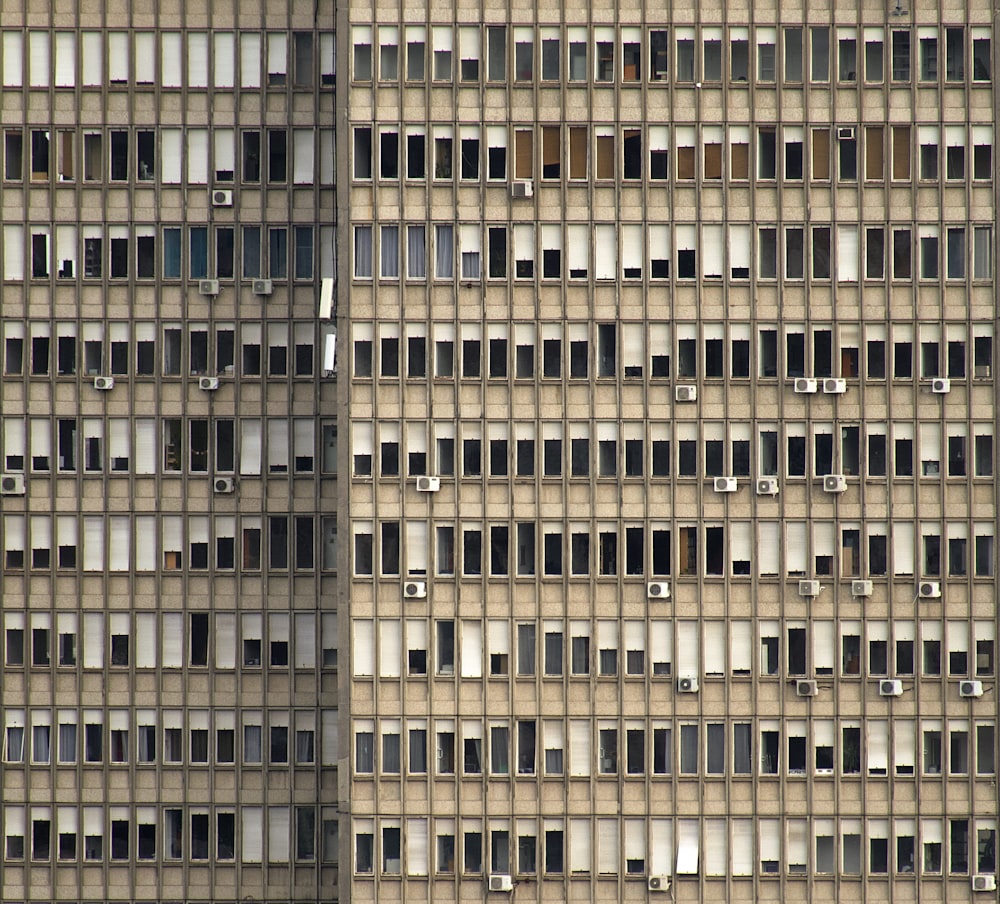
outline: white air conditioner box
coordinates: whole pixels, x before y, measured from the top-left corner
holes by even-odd
[[[885,697],[897,697],[902,695],[903,690],[902,681],[895,679],[884,679],[879,681],[879,695]]]
[[[698,692],[699,686],[698,678],[691,676],[677,678],[677,691],[681,693],[694,693]]]
[[[252,282],[252,292],[254,295],[265,296],[270,296],[273,292],[273,282],[269,279],[254,279]]]
[[[212,192],[212,205],[215,207],[233,207],[233,191],[228,189],[214,189]]]
[[[818,684],[816,680],[800,679],[796,681],[796,695],[802,697],[812,697],[818,695]]]
[[[774,477],[763,477],[756,480],[756,489],[757,495],[763,495],[776,496],[779,491],[779,485],[778,478]]]
[[[813,394],[817,392],[818,388],[818,380],[811,378],[800,377],[795,379],[794,384],[794,392],[801,394]]]
[[[647,596],[651,599],[670,599],[670,585],[663,582],[650,582],[647,586]]]
[[[823,380],[823,392],[827,394],[845,394],[847,387],[846,380],[835,378],[828,378]]]
[[[949,378],[937,378],[932,381],[931,389],[934,394],[946,394],[950,392],[951,386],[951,382]]]
[[[430,493],[437,492],[440,488],[440,478],[435,476],[418,476],[416,482],[416,488],[418,492]]]
[[[230,494],[234,492],[235,488],[235,480],[231,477],[215,477],[213,480],[213,489],[216,494]]]
[[[93,384],[94,390],[104,391],[108,391],[114,388],[115,382],[113,377],[107,376],[99,376],[94,378]]]
[[[206,391],[214,391],[218,389],[220,384],[219,378],[217,377],[201,376],[198,381],[199,389]]]
[[[206,296],[217,296],[220,291],[220,287],[219,280],[211,279],[204,279],[199,280],[198,287],[199,294]]]
[[[25,479],[23,475],[19,474],[2,474],[0,477],[0,495],[9,496],[19,496],[25,494]]]
[[[821,583],[817,580],[800,580],[798,583],[798,594],[804,597],[813,597],[818,596],[821,590]]]
[[[918,594],[920,598],[940,598],[942,594],[940,582],[934,581],[927,581],[919,583]]]
[[[959,691],[960,697],[967,698],[979,698],[984,694],[983,682],[979,680],[964,680],[959,682]]]
[[[697,400],[697,387],[694,385],[679,385],[675,387],[675,402],[693,402]]]
[[[873,591],[873,583],[869,580],[852,580],[851,585],[851,592],[854,597],[867,597],[871,595]]]
[[[425,582],[419,581],[410,581],[403,584],[403,597],[409,599],[422,599],[427,597],[427,587]]]
[[[847,487],[846,478],[842,475],[834,474],[824,475],[823,484],[823,488],[826,493],[842,493],[846,491]]]
[[[511,183],[511,197],[517,199],[525,199],[533,197],[533,183],[529,181],[520,180],[522,181],[515,181]]]
[[[713,488],[716,493],[733,493],[737,491],[737,479],[734,477],[715,477],[713,483]]]

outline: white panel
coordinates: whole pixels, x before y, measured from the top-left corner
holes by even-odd
[[[202,88],[208,86],[208,35],[204,32],[188,32],[187,38],[188,42],[187,56],[188,88]]]
[[[118,84],[123,85],[128,84],[129,78],[129,33],[124,31],[113,31],[108,33],[108,75],[110,84],[114,85]]]
[[[893,572],[897,575],[914,575],[914,526],[912,522],[897,522],[892,525]]]
[[[859,234],[857,225],[839,225],[837,231],[838,248],[837,253],[837,280],[841,282],[857,282],[859,277]]]
[[[8,87],[21,87],[23,80],[23,35],[21,31],[7,30],[3,32],[3,86]]]
[[[293,129],[293,180],[295,184],[310,184],[314,182],[314,132],[310,129]]]
[[[461,624],[461,678],[482,678],[483,650],[482,621],[463,620]]]
[[[162,648],[161,665],[166,668],[180,668],[183,664],[183,613],[171,613],[162,614]]]
[[[71,32],[58,32],[55,36],[55,87],[74,87],[76,79],[76,35]]]
[[[213,36],[214,60],[214,87],[233,87],[235,83],[235,67],[234,34],[230,32],[215,32]]]
[[[207,184],[208,180],[208,156],[209,152],[208,129],[189,129],[187,133],[187,156],[188,182],[196,184]]]
[[[407,865],[407,875],[426,876],[428,872],[428,820],[424,818],[408,818],[406,822],[406,839],[405,846]]]
[[[33,30],[28,32],[29,52],[29,87],[48,87],[50,79],[50,52],[49,33]]]
[[[353,673],[355,677],[374,676],[374,624],[373,620],[355,619],[352,625],[353,633],[352,642]]]
[[[262,808],[258,807],[243,807],[241,812],[242,822],[242,861],[247,862],[261,862],[263,855],[263,841]]]
[[[161,181],[167,184],[176,184],[182,182],[182,130],[167,128],[160,130]]]
[[[104,613],[85,612],[83,618],[83,664],[85,668],[104,668]]]
[[[156,664],[157,632],[157,618],[155,613],[148,612],[136,613],[136,668],[154,668]]]
[[[241,87],[248,88],[259,88],[261,84],[261,35],[259,34],[245,32],[240,35],[240,75]]]
[[[103,85],[103,47],[102,32],[89,31],[82,34],[82,85],[90,87]]]
[[[379,656],[379,677],[399,677],[401,669],[401,622],[397,619],[379,619],[378,624]]]
[[[705,874],[709,876],[726,876],[728,866],[727,843],[727,824],[725,820],[719,819],[706,819],[705,824]]]
[[[758,565],[759,575],[777,575],[779,571],[779,561],[781,544],[780,539],[781,526],[779,522],[761,522],[759,526]]]
[[[232,613],[217,613],[215,617],[215,663],[217,669],[234,669],[236,662],[236,615]]]
[[[137,84],[144,85],[153,85],[156,79],[156,32],[136,32],[135,37],[135,79]]]

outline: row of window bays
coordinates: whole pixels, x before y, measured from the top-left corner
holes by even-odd
[[[85,572],[141,572],[222,571],[259,572],[335,570],[337,551],[336,516],[272,514],[264,515],[172,515],[116,514],[107,516],[96,514],[29,515],[5,513],[2,517],[3,535],[3,569],[9,571],[81,568]]]
[[[988,181],[992,178],[993,126],[989,123],[921,123],[899,126],[851,122],[830,126],[731,124],[655,124],[634,125],[596,124],[486,125],[470,124],[354,126],[352,178],[390,180],[480,181],[533,180],[605,181],[668,182],[706,181],[819,182],[912,183]]]
[[[3,859],[13,864],[19,861],[73,863],[172,861],[208,862],[281,863],[316,860],[317,807],[313,805],[255,807],[140,805],[95,806],[7,804],[3,809],[4,840]],[[329,808],[322,809],[322,860],[337,861],[336,814]]]
[[[478,85],[484,77],[487,83],[588,83],[610,85],[730,83],[731,87],[773,86],[779,78],[784,85],[837,83],[847,85],[864,84],[883,85],[887,72],[893,84],[907,83],[956,85],[990,83],[992,28],[988,25],[917,23],[915,27],[852,26],[795,26],[702,24],[667,27],[601,24],[572,26],[517,24],[455,25],[355,25],[352,29],[352,80],[357,83],[372,81],[421,83],[427,80],[427,54],[431,51],[430,79],[435,83],[456,81],[454,57],[458,62],[457,82]],[[405,45],[405,62],[401,57],[401,45]]]
[[[334,129],[298,128],[241,129],[229,128],[188,128],[68,129],[29,126],[25,129],[4,128],[3,181],[62,185],[76,183],[158,183],[164,186],[185,184],[293,184],[297,185],[334,184]]]
[[[200,90],[212,88],[233,90],[283,89],[290,85],[294,90],[332,89],[335,83],[335,34],[331,31],[315,32],[311,31],[149,30],[89,29],[85,26],[79,30],[5,29],[0,34],[2,54],[2,83],[4,88],[69,88],[126,90],[131,87]]]
[[[968,873],[991,874],[996,871],[996,818],[980,816],[870,818],[818,816],[812,818],[680,817],[611,816],[483,818],[471,817],[353,817],[353,869],[356,877],[394,877],[406,877],[426,886],[427,875],[473,877],[481,883],[483,873],[522,876],[522,880],[612,880],[603,893],[614,896],[618,877],[643,881],[648,877],[708,878],[765,878],[821,876],[905,876],[940,877],[942,873],[964,876],[963,893],[967,893]],[[718,894],[726,894],[725,882],[719,882]],[[741,884],[734,882],[731,890],[742,893]],[[554,884],[552,900],[560,889]],[[745,892],[753,894],[748,880]],[[706,891],[715,889],[709,880]]]
[[[354,779],[377,775],[381,778],[456,775],[497,778],[519,777],[666,776],[710,776],[829,775],[907,778],[917,776],[996,776],[996,725],[992,722],[971,722],[967,719],[802,719],[738,721],[647,719],[601,719],[554,719],[478,720],[380,718],[377,769],[374,720],[354,720]],[[433,731],[434,762],[428,762],[428,730]]]
[[[263,711],[153,710],[4,709],[4,764],[65,765],[103,763],[149,765],[163,764],[214,765],[293,765],[311,766],[317,762],[317,711]],[[325,744],[331,731],[328,723],[336,716],[336,711],[324,711],[322,721]],[[323,757],[324,764],[333,764],[335,754],[327,751]]]
[[[464,519],[461,524],[412,518],[402,521],[353,521],[353,573],[356,577],[405,575],[409,578],[427,575],[433,537],[434,573],[438,577],[490,578],[605,578],[653,576],[762,577],[790,576],[905,577],[918,573],[921,577],[992,578],[995,574],[994,522],[956,521],[876,521],[837,523],[830,521],[729,521],[725,525],[681,526],[669,521],[654,521],[648,524],[610,521],[523,521],[486,524]]]
[[[763,379],[811,377],[898,381],[944,377],[956,380],[992,378],[993,330],[992,322],[939,322],[793,323],[769,324],[649,321],[587,322],[507,322],[468,320],[459,323],[437,322],[352,321],[353,377],[468,379],[585,379],[645,378]]]
[[[667,422],[601,421],[575,422],[460,421],[457,432],[453,422],[431,422],[434,458],[428,455],[427,422],[354,422],[351,469],[354,477],[411,478],[431,473],[438,477],[481,478],[627,478],[648,479],[777,476],[792,478],[821,477],[832,474],[878,478],[980,478],[994,475],[993,423],[973,422],[971,432],[966,421],[875,421],[856,423],[787,420],[780,425],[713,421]]]
[[[290,418],[215,418],[181,417],[149,418],[55,417],[3,417],[4,470],[8,472],[56,473],[135,474],[238,474],[242,476],[314,474],[318,451],[322,473],[336,473],[336,431],[334,423],[318,423],[315,417]],[[320,427],[322,449],[316,450],[316,426]]]
[[[430,676],[476,680],[519,678],[645,678],[700,677],[703,681],[811,677],[822,679],[896,676],[908,679],[985,678],[995,675],[995,624],[989,620],[931,619],[797,619],[669,619],[651,612],[649,619],[495,619],[428,619],[424,617],[352,619],[352,674],[355,679],[422,679]],[[957,687],[951,686],[947,694],[957,696]]]
[[[13,669],[81,668],[86,669],[122,668],[153,669],[209,668],[216,671],[237,669],[300,669],[333,668],[337,667],[337,613],[295,612],[174,612],[135,612],[17,611],[9,608],[4,614],[4,668]]]
[[[286,224],[279,226],[236,226],[74,225],[3,225],[2,279],[6,281],[47,280],[103,279],[171,280],[216,278],[224,280],[268,278],[274,280],[314,281],[316,275],[317,235],[319,239],[318,261],[323,277],[331,277],[334,271],[334,228]]]
[[[353,227],[353,278],[357,280],[455,280],[457,254],[462,283],[489,280],[569,280],[570,285],[587,280],[651,281],[692,280],[747,282],[751,280],[827,283],[885,282],[887,277],[894,282],[989,281],[993,274],[993,226],[931,223],[895,227],[852,224],[797,225],[709,224],[529,224],[392,224],[378,226],[360,224]]]
[[[234,322],[206,322],[193,318],[185,322],[70,320],[7,320],[3,322],[3,377],[64,377],[108,375],[142,377],[198,377],[212,375],[223,377],[311,378],[315,376],[316,344],[331,333],[322,327],[318,337],[316,320],[273,320],[263,322],[249,318]]]

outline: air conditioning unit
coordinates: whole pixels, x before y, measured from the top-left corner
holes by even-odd
[[[23,475],[19,474],[4,474],[0,476],[0,495],[11,496],[19,496],[25,494],[25,479]]]
[[[99,376],[94,378],[93,384],[94,390],[104,391],[108,391],[114,388],[115,382],[113,377],[107,376]]]
[[[403,597],[409,599],[422,599],[427,597],[427,586],[425,582],[419,581],[413,581],[411,582],[406,582],[403,587]]]
[[[656,892],[668,892],[670,888],[671,882],[669,876],[649,876],[647,885],[649,891]]]
[[[821,590],[821,583],[817,580],[800,580],[798,583],[798,592],[800,596],[807,597],[814,597],[818,596]]]
[[[513,880],[511,876],[506,874],[491,874],[488,878],[488,890],[491,892],[504,892],[509,893],[513,891]]]
[[[230,494],[234,492],[235,488],[235,480],[231,477],[215,477],[213,480],[213,489],[216,494]]]
[[[934,394],[946,394],[950,392],[951,386],[951,382],[949,378],[936,378],[932,380],[931,390]]]
[[[515,181],[511,183],[511,197],[517,199],[526,199],[533,197],[533,183],[529,181]]]
[[[679,385],[675,387],[675,402],[693,402],[697,400],[697,387],[694,385]]]
[[[220,291],[220,285],[218,280],[212,279],[204,279],[199,280],[198,287],[199,294],[206,296],[217,296]]]
[[[884,679],[879,681],[879,695],[885,697],[897,697],[902,695],[903,691],[902,681],[895,679]]]
[[[220,384],[219,378],[214,377],[203,376],[199,378],[198,383],[199,389],[206,391],[213,391],[218,389]]]
[[[811,378],[798,377],[794,381],[794,392],[802,394],[813,394],[817,392],[818,388],[818,380]]]
[[[851,585],[851,592],[854,597],[864,597],[871,596],[873,589],[873,584],[871,580],[852,580]]]
[[[215,189],[212,193],[212,205],[215,207],[233,207],[233,191],[226,189]]]
[[[265,296],[270,296],[273,292],[273,282],[269,279],[254,279],[252,282],[252,292],[254,295]]]
[[[960,697],[967,698],[978,698],[982,696],[984,692],[982,681],[976,680],[964,680],[959,682],[959,691]]]
[[[670,599],[670,585],[662,582],[650,582],[647,586],[647,596],[651,599]]]
[[[804,697],[812,697],[818,695],[818,684],[816,680],[800,679],[796,681],[795,687],[797,696]]]
[[[842,493],[846,491],[847,487],[846,479],[843,475],[829,474],[824,477],[823,484],[824,491],[828,493]]]
[[[973,891],[995,891],[997,887],[996,876],[991,874],[977,874],[972,876],[972,887]]]
[[[940,598],[942,594],[940,582],[934,581],[928,581],[919,583],[918,592],[918,596],[922,598]]]
[[[699,688],[698,677],[680,677],[677,681],[677,691],[681,693],[697,693]]]
[[[416,483],[416,491],[428,493],[437,492],[440,488],[440,478],[435,476],[418,476]]]
[[[776,496],[779,491],[779,483],[776,477],[759,478],[756,482],[756,489],[757,495],[763,495]]]
[[[837,140],[853,140],[855,137],[855,127],[837,127]]]
[[[823,380],[823,392],[827,394],[845,394],[847,387],[846,380],[837,378],[828,378]]]
[[[734,477],[715,477],[713,483],[714,491],[718,493],[733,493],[737,491],[737,479]]]

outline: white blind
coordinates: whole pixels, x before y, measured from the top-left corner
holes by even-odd
[[[915,722],[908,720],[894,720],[893,724],[894,740],[894,760],[895,770],[897,774],[909,775],[913,773],[915,766],[915,739],[916,727]]]
[[[646,835],[644,819],[629,818],[624,820],[624,844],[625,856],[627,860],[646,860]]]
[[[751,672],[752,654],[752,623],[748,620],[730,621],[731,665],[732,673],[747,673]]]
[[[49,33],[31,30],[29,34],[29,83],[31,87],[48,87],[50,74],[50,54]]]
[[[321,715],[321,765],[336,765],[338,756],[338,710],[322,710]]]
[[[235,72],[234,34],[229,32],[215,32],[213,36],[214,64],[214,87],[230,88],[234,86]]]
[[[421,575],[427,573],[428,555],[428,530],[426,521],[406,520],[406,551],[407,573]]]
[[[595,278],[600,279],[614,279],[617,274],[617,239],[615,227],[609,224],[599,224],[594,226],[595,234]]]
[[[289,460],[289,441],[288,420],[276,418],[269,418],[267,422],[268,462],[270,473],[287,473]]]
[[[207,87],[208,81],[208,35],[204,32],[188,32],[188,43],[187,61],[188,67],[188,87]]]
[[[242,859],[246,862],[261,862],[263,854],[263,841],[262,808],[258,807],[243,807],[241,812],[242,832]]]
[[[725,653],[726,649],[725,636],[726,624],[722,621],[704,621],[703,626],[704,656],[704,666],[705,674],[721,676],[725,674]]]
[[[289,858],[290,811],[288,807],[268,807],[268,862],[287,862]]]
[[[655,817],[650,820],[650,873],[656,875],[671,875],[673,871],[673,825],[670,819]]]
[[[892,527],[893,572],[897,575],[912,575],[914,571],[914,526],[912,522],[895,522]]]
[[[161,665],[166,668],[180,668],[183,664],[182,650],[183,642],[183,613],[164,613],[162,617],[162,624],[163,632]]]
[[[128,515],[118,516],[110,516],[110,559],[109,568],[113,571],[127,571],[129,567],[130,555],[131,523]]]
[[[379,642],[379,676],[384,677],[399,677],[401,666],[401,622],[397,619],[379,619],[377,623]]]
[[[187,156],[188,182],[195,184],[204,184],[208,182],[208,129],[188,129],[187,134]]]
[[[464,620],[461,624],[461,678],[482,678],[483,647],[482,642],[482,622],[473,620]]]
[[[83,619],[84,636],[83,645],[83,664],[85,668],[102,668],[104,664],[104,613],[86,612]]]
[[[859,233],[857,225],[839,225],[837,231],[837,240],[838,244],[837,253],[837,281],[842,282],[857,282],[859,277]]]
[[[216,668],[223,669],[230,669],[235,668],[236,628],[236,615],[232,613],[217,613],[215,617],[215,660]]]
[[[315,613],[296,613],[294,617],[294,664],[296,668],[314,668],[316,659],[315,653],[316,621]]]
[[[136,558],[136,569],[140,571],[151,571],[156,569],[157,549],[156,516],[152,515],[135,516]]]
[[[614,818],[599,818],[597,822],[598,836],[598,873],[603,874],[614,874],[618,873],[619,853],[618,820]]]
[[[84,529],[83,536],[83,544],[84,548],[83,561],[84,570],[91,571],[99,571],[104,569],[104,525],[103,518],[99,516],[86,516],[83,520]]]
[[[293,134],[293,180],[295,184],[311,184],[314,180],[314,132],[310,129],[294,129]]]
[[[781,544],[780,539],[781,526],[779,522],[760,522],[759,527],[758,562],[759,574],[764,575],[777,575],[779,571],[779,561]]]
[[[155,32],[135,32],[135,79],[137,84],[153,84],[155,80],[156,64],[156,51]]]
[[[752,535],[752,522],[730,522],[730,541],[731,561],[736,562],[747,562],[751,560]]]
[[[731,853],[732,861],[732,872],[734,876],[749,876],[753,874],[754,864],[753,823],[751,819],[731,819],[732,839]]]
[[[721,819],[706,819],[705,824],[705,874],[711,876],[722,876],[726,874],[728,865],[727,848],[727,830],[726,821]]]
[[[797,865],[806,866],[808,857],[808,821],[804,819],[788,819],[787,824],[787,861],[789,866]]]
[[[866,724],[867,732],[867,761],[869,774],[884,774],[888,767],[888,722],[884,720],[867,720]]]
[[[90,31],[82,33],[82,83],[86,86],[99,86],[103,84],[103,48],[102,33],[94,31]]]
[[[76,60],[76,35],[71,32],[58,32],[55,37],[55,86],[60,87],[71,87],[75,86]]]
[[[677,867],[676,871],[678,875],[694,875],[698,873],[699,863],[699,824],[697,820],[691,819],[679,819],[677,828],[678,840]]]
[[[3,86],[8,87],[21,87],[23,78],[23,39],[22,32],[11,30],[3,31]]]
[[[127,32],[121,31],[108,32],[108,73],[110,84],[127,84],[129,80],[129,36]]]
[[[354,619],[352,626],[352,648],[353,674],[357,677],[365,677],[374,675],[374,622],[369,619]]]
[[[700,673],[699,664],[699,652],[700,646],[698,632],[699,624],[694,621],[678,621],[676,625],[677,629],[677,667],[678,675],[685,676],[696,676]]]
[[[180,129],[169,129],[160,129],[161,153],[161,180],[167,184],[176,184],[182,182],[182,133]]]
[[[814,621],[813,626],[814,647],[813,652],[814,667],[818,670],[823,669],[833,671],[835,662],[835,624],[831,621]]]
[[[261,34],[245,32],[240,34],[240,77],[241,87],[248,88],[259,88],[261,83]]]
[[[136,668],[154,668],[156,664],[157,622],[155,613],[136,613]]]
[[[581,872],[589,872],[591,868],[592,855],[591,851],[592,846],[591,823],[590,819],[569,819],[569,859],[570,871],[574,873]]]
[[[135,423],[136,443],[136,457],[135,466],[137,474],[155,474],[156,425],[153,419],[136,419]]]
[[[591,729],[589,720],[571,719],[569,723],[570,755],[570,774],[574,776],[586,776],[590,775],[591,759]]]
[[[488,650],[490,653],[509,654],[509,625],[506,621],[496,620],[490,620],[487,624],[487,630]]]
[[[702,229],[702,256],[703,276],[720,278],[723,274],[724,240],[723,225],[704,225]]]
[[[261,468],[261,422],[257,419],[243,419],[241,423],[240,474],[260,474]]]
[[[760,861],[765,862],[780,862],[781,834],[780,830],[781,825],[777,819],[761,819],[759,823]]]
[[[408,818],[406,829],[406,849],[407,875],[426,876],[428,872],[428,820],[423,818]]]

